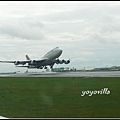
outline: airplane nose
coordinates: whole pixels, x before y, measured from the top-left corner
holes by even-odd
[[[57,51],[59,52],[57,52],[59,56],[62,54],[62,50],[61,49],[57,47]]]
[[[62,54],[62,50],[60,48],[60,54]]]
[[[62,53],[62,50],[60,48],[57,53],[59,57]]]

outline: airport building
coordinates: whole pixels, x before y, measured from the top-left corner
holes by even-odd
[[[65,67],[60,67],[62,68],[52,68],[52,72],[65,72],[69,71],[69,67],[63,68]]]
[[[120,66],[111,66],[113,67],[108,67],[98,68],[94,68],[93,71],[120,71]]]
[[[76,67],[75,69],[74,67],[70,69],[69,67],[64,67],[66,68],[62,67],[60,68],[52,68],[51,71],[54,72],[67,72],[72,71],[76,71]]]

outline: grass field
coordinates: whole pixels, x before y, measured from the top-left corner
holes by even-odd
[[[44,77],[0,77],[0,115],[3,116],[10,118],[120,118],[120,79],[119,77],[115,78],[110,78],[104,77],[106,78],[94,77],[89,78],[77,77]],[[81,94],[83,90],[100,90],[104,88],[108,88],[109,89],[111,93],[109,94],[97,94],[90,96],[86,95],[82,97]]]

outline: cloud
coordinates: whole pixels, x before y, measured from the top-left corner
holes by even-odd
[[[41,2],[42,1],[36,2],[32,2],[15,2],[14,4],[11,2],[0,4],[0,43],[1,41],[0,47],[0,51],[1,59],[5,58],[10,59],[24,59],[26,54],[30,55],[30,57],[34,59],[34,58],[38,59],[51,49],[58,46],[64,51],[60,58],[67,59],[71,58],[71,66],[81,67],[82,66],[86,66],[90,64],[97,65],[101,65],[111,61],[111,55],[114,59],[119,60],[120,42],[120,11],[120,2],[91,2],[87,1],[83,2]],[[98,64],[97,59],[100,59],[99,63]]]
[[[84,52],[80,52],[80,54],[87,55],[94,55],[94,53],[89,51],[82,51]]]
[[[82,58],[75,58],[71,61],[75,61],[73,62],[78,61],[90,61],[88,59],[83,57],[84,58],[80,57]]]
[[[44,37],[42,31],[43,33],[43,25],[40,21],[32,19],[32,20],[21,19],[17,20],[18,19],[14,19],[10,20],[7,20],[3,22],[2,20],[2,23],[4,24],[0,24],[0,34],[13,38],[29,39],[30,40],[42,40]]]

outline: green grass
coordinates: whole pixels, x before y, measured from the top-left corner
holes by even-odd
[[[115,78],[110,78],[104,77],[106,78],[95,77],[91,78],[73,77],[20,77],[0,77],[0,115],[3,116],[10,118],[119,118],[120,116],[120,83],[120,79],[119,77]],[[104,88],[108,88],[111,92],[111,93],[107,95],[103,94],[99,95],[98,94],[90,96],[86,95],[82,97],[81,94],[83,90],[100,90]]]

